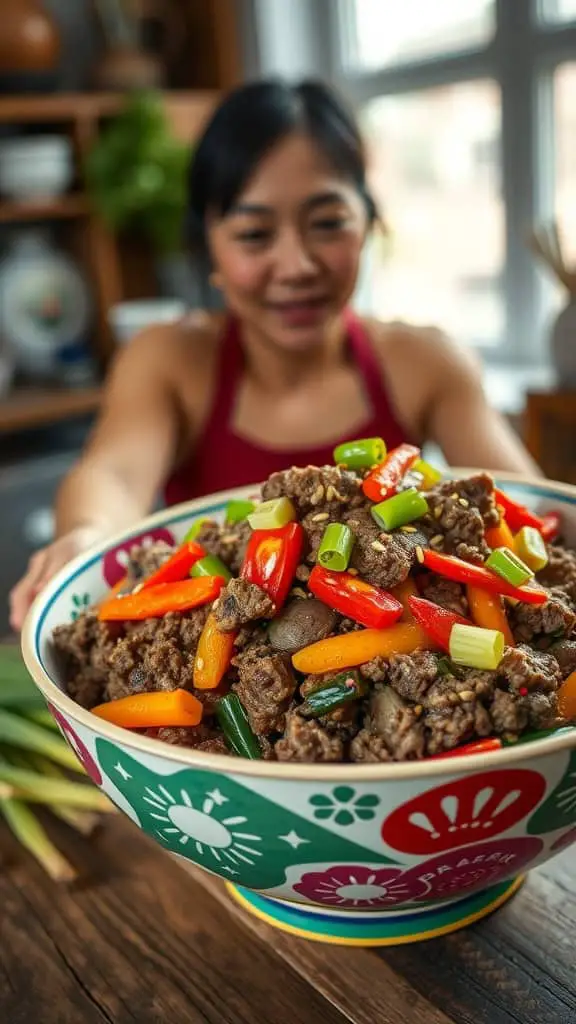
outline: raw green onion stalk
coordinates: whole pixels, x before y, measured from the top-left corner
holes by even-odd
[[[35,815],[34,804],[42,805],[52,814],[85,836],[89,836],[99,824],[101,814],[115,811],[107,797],[90,784],[80,763],[59,734],[39,692],[25,669],[18,648],[12,645],[0,645],[0,816],[17,839],[36,859],[54,880],[71,883],[76,877],[76,871],[55,846],[48,831]]]

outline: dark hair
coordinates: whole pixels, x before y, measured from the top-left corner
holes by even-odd
[[[355,185],[364,201],[370,224],[377,218],[376,205],[367,188],[365,153],[359,130],[351,113],[333,91],[321,82],[309,80],[292,85],[276,78],[243,85],[229,94],[214,113],[197,145],[189,174],[188,240],[194,248],[205,247],[205,220],[210,211],[222,216],[227,214],[259,161],[279,140],[294,130],[303,130],[320,146],[335,168]]]

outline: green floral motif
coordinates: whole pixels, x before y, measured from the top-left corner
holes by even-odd
[[[567,770],[563,777],[544,803],[538,808],[528,823],[527,832],[532,835],[538,835],[571,825],[576,823],[576,751],[571,754]]]
[[[73,609],[71,613],[71,617],[72,621],[76,621],[80,614],[90,606],[91,602],[90,596],[87,592],[82,594],[74,594],[72,597],[72,601]]]
[[[314,807],[313,816],[318,820],[333,820],[336,825],[347,826],[351,825],[358,821],[366,821],[374,819],[376,813],[374,809],[380,804],[380,798],[369,793],[357,798],[355,789],[347,786],[338,786],[332,790],[332,795],[316,794],[309,799],[309,803]]]
[[[330,832],[250,790],[227,776],[196,769],[182,769],[170,775],[157,774],[108,741],[97,739],[96,748],[100,769],[121,793],[137,817],[142,829],[172,852],[179,854],[212,871],[247,887],[266,889],[283,884],[289,866],[330,861],[334,863],[395,863],[386,856],[367,849],[352,841]]]

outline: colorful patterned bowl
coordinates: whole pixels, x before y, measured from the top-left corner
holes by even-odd
[[[362,945],[405,943],[447,933],[480,918],[503,903],[519,887],[524,872],[576,841],[576,727],[559,735],[485,755],[392,765],[310,765],[258,762],[195,752],[131,734],[94,718],[65,695],[49,644],[52,630],[98,599],[123,575],[129,546],[136,541],[160,538],[179,540],[196,517],[221,516],[230,492],[165,510],[66,567],[39,596],[26,622],[23,638],[24,659],[61,729],[94,781],[139,827],[171,853],[226,879],[234,897],[257,915],[293,933],[328,942]],[[576,488],[504,477],[498,481],[513,496],[538,509],[560,508],[569,524],[568,535],[576,543]],[[252,489],[241,489],[232,495],[246,497]]]

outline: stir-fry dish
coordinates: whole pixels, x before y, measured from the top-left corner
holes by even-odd
[[[261,502],[231,501],[224,522],[198,520],[177,549],[161,542],[132,550],[127,577],[101,604],[54,631],[54,645],[63,663],[69,696],[103,720],[163,741],[206,752],[296,762],[391,762],[494,750],[565,727],[576,720],[576,553],[560,545],[562,523],[555,513],[540,517],[499,490],[487,473],[448,481],[409,444],[387,452],[382,438],[356,440],[335,449],[333,466],[292,468],[272,475],[261,488]]]

